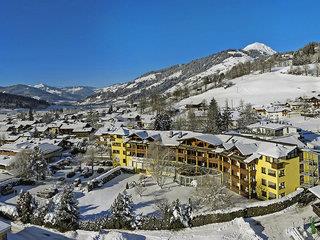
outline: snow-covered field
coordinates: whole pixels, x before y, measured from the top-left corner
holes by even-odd
[[[139,177],[138,173],[134,175],[130,174],[121,174],[121,175],[113,179],[101,187],[89,192],[76,190],[76,197],[78,198],[81,216],[84,219],[91,219],[105,215],[109,212],[112,204],[119,193],[123,192],[126,188],[126,184],[134,181],[138,182]],[[134,188],[126,190],[132,196],[133,204],[133,209],[137,214],[141,213],[145,215],[150,214],[157,214],[156,202],[165,199],[170,203],[171,203],[177,199],[179,199],[181,203],[187,203],[189,199],[194,193],[194,188],[180,185],[170,179],[168,180],[162,190],[151,177],[146,179],[146,186],[141,198]],[[232,202],[236,203],[235,206],[240,206],[256,200],[249,200],[237,194],[232,194]]]
[[[211,239],[218,240],[231,240],[236,239],[245,240],[272,239],[276,240],[280,239],[284,240],[288,240],[292,239],[288,233],[288,229],[294,227],[307,227],[310,222],[310,218],[315,217],[317,222],[320,219],[314,214],[310,205],[303,207],[294,205],[278,213],[252,218],[241,218],[235,219],[229,222],[212,224],[199,227],[190,228],[178,231],[142,231],[144,230],[128,231],[106,230],[99,232],[92,232],[79,230],[75,232],[68,232],[63,234],[56,231],[37,226],[27,225],[23,225],[15,223],[12,224],[12,233],[9,234],[9,240],[32,239],[46,239],[50,240],[57,239],[68,239],[89,240],[93,239],[114,240],[187,240],[207,240]]]
[[[215,88],[201,94],[189,97],[177,103],[176,107],[181,107],[187,104],[195,103],[199,103],[203,100],[205,100],[209,103],[213,96],[222,107],[227,99],[230,105],[237,106],[241,99],[254,105],[264,105],[276,101],[284,101],[309,94],[320,89],[320,77],[302,76],[290,75],[281,73],[282,69],[279,69],[273,72],[255,75],[255,74],[248,75],[234,79],[231,81],[236,84],[226,89],[222,88]]]

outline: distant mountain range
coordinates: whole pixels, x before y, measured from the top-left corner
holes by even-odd
[[[237,85],[240,77],[254,74],[256,78],[268,79],[263,77],[263,73],[269,72],[274,68],[285,68],[276,74],[312,75],[316,77],[320,76],[320,43],[310,43],[296,51],[282,53],[278,53],[265,44],[256,42],[247,46],[242,49],[229,49],[183,64],[178,64],[162,69],[148,72],[131,81],[102,88],[96,88],[83,86],[69,87],[54,87],[43,84],[39,84],[32,86],[24,85],[20,84],[6,87],[0,87],[0,92],[25,96],[43,100],[53,103],[71,102],[82,105],[91,105],[108,104],[130,102],[138,102],[142,99],[147,99],[158,94],[162,94],[168,99],[178,102],[208,92],[213,89],[218,89],[220,94],[228,88],[237,89],[236,94],[240,95]],[[209,96],[205,95],[208,101]]]
[[[0,87],[0,92],[24,96],[29,97],[40,100],[44,100],[51,103],[71,102],[75,102],[80,101],[91,95],[95,93],[95,88],[86,86],[64,87],[60,88],[56,87],[52,87],[44,84],[39,84],[32,86],[20,84],[4,87]]]

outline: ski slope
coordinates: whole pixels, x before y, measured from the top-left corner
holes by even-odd
[[[204,100],[209,103],[213,97],[216,99],[220,106],[224,106],[226,99],[230,106],[238,106],[241,99],[245,102],[255,105],[265,105],[277,101],[283,102],[289,99],[293,100],[297,97],[308,95],[320,94],[320,77],[300,76],[292,75],[281,73],[282,69],[278,69],[277,71],[261,74],[253,74],[234,79],[231,81],[236,84],[226,89],[222,88],[217,88],[209,90],[201,94],[190,97],[182,100],[176,104],[176,107],[181,108],[188,104],[197,104]]]

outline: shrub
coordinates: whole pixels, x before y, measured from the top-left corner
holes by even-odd
[[[68,172],[66,176],[67,178],[71,178],[75,176],[75,172],[73,171],[69,172]]]

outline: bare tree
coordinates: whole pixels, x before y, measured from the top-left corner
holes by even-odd
[[[168,178],[169,170],[168,164],[172,159],[174,155],[174,153],[172,149],[162,146],[158,143],[151,143],[148,148],[148,154],[147,158],[149,162],[148,163],[148,170],[151,174],[153,178],[156,182],[160,188],[163,188]]]
[[[32,150],[23,150],[17,153],[13,162],[10,167],[14,171],[15,175],[19,176],[23,178],[31,178],[33,174],[30,170],[31,168],[31,162]]]
[[[145,185],[144,186],[143,182],[140,182],[136,184],[135,187],[135,191],[141,198],[143,194],[146,190]]]
[[[36,178],[37,180],[41,179],[45,179],[47,172],[47,162],[42,153],[38,147],[34,147],[36,148],[33,150],[23,150],[16,155],[13,163],[11,167],[15,172],[16,175],[25,178]]]
[[[83,162],[89,165],[91,165],[91,170],[93,173],[94,161],[95,161],[97,156],[99,153],[98,149],[93,145],[89,145],[88,147],[87,145],[87,149],[86,151],[81,157],[81,162]]]
[[[222,183],[221,184],[221,180],[214,177],[208,176],[207,176],[202,179],[202,181],[197,183],[197,186],[193,195],[193,201],[199,203],[196,205],[201,206],[205,206],[210,208],[213,210],[229,206],[231,206],[232,202],[231,201],[231,196],[229,191],[226,186]]]
[[[159,199],[155,199],[155,210],[159,211],[160,214],[164,219],[168,214],[171,206],[166,198],[163,198]]]

